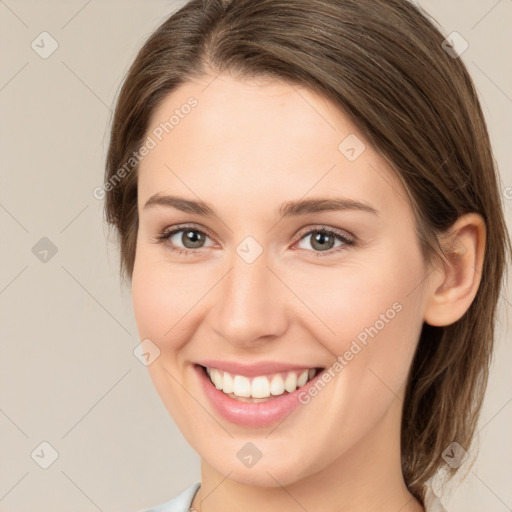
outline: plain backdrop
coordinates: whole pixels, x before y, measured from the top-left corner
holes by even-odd
[[[167,500],[199,478],[199,457],[186,443],[155,392],[146,369],[132,353],[139,342],[129,292],[119,281],[117,247],[108,239],[103,217],[103,202],[94,198],[92,190],[102,184],[111,111],[123,77],[143,41],[183,2],[156,0],[101,1],[97,0],[40,1],[0,0],[0,155],[1,177],[0,200],[1,255],[0,276],[0,511],[132,512]],[[456,30],[470,45],[462,56],[476,84],[488,124],[502,180],[501,185],[509,227],[512,213],[512,73],[510,65],[512,0],[420,0],[419,4],[435,18],[447,35]],[[459,487],[447,490],[444,500],[451,512],[503,512],[512,509],[512,442],[512,394],[510,329],[507,323],[508,306],[502,301],[496,352],[477,439],[478,458]]]

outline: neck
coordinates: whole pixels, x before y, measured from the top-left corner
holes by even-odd
[[[200,512],[233,512],[243,510],[247,512],[296,512],[302,510],[321,510],[325,512],[397,512],[423,512],[423,507],[409,492],[403,479],[400,456],[400,432],[401,402],[397,399],[377,426],[352,447],[327,466],[284,487],[276,481],[276,487],[261,487],[239,483],[221,474],[203,460],[201,466],[201,489],[193,505]],[[257,465],[250,470],[256,471]]]

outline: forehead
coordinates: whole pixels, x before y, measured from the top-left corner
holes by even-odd
[[[153,113],[147,134],[155,144],[139,165],[139,207],[154,193],[169,192],[224,200],[237,201],[248,208],[252,200],[296,199],[305,195],[335,194],[370,199],[378,205],[401,198],[403,203],[407,194],[388,162],[372,148],[349,118],[325,98],[305,88],[273,80],[238,80],[222,75],[185,83],[168,95]]]

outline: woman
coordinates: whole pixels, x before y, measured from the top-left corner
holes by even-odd
[[[154,385],[182,433],[201,458],[201,480],[178,497],[152,510],[245,511],[443,511],[428,482],[442,467],[454,473],[467,458],[485,388],[494,335],[494,317],[510,243],[506,231],[488,133],[472,81],[452,45],[414,5],[401,0],[192,0],[169,18],[145,43],[128,73],[117,102],[107,160],[106,181],[106,216],[119,235],[122,271],[131,283],[135,316]]]

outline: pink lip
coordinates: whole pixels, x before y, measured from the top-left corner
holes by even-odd
[[[211,360],[204,361],[198,361],[197,364],[206,367],[214,368],[225,371],[235,375],[240,375],[250,377],[297,370],[304,370],[314,368],[314,366],[294,365],[287,363],[283,363],[272,361],[264,361],[254,364],[245,364],[234,362]]]
[[[322,372],[317,373],[307,384],[290,393],[278,396],[265,402],[253,403],[239,401],[230,397],[215,387],[207,375],[205,369],[195,364],[194,368],[200,380],[203,390],[217,413],[222,417],[230,422],[243,426],[250,427],[260,427],[267,426],[285,419],[295,408],[301,404],[299,400],[299,393],[304,392],[309,386],[313,384]],[[219,368],[218,361],[211,367]],[[288,365],[286,369],[295,369]],[[278,370],[284,368],[284,366],[280,366]],[[251,367],[251,372],[254,368],[255,367]],[[208,363],[215,363],[211,361]]]

